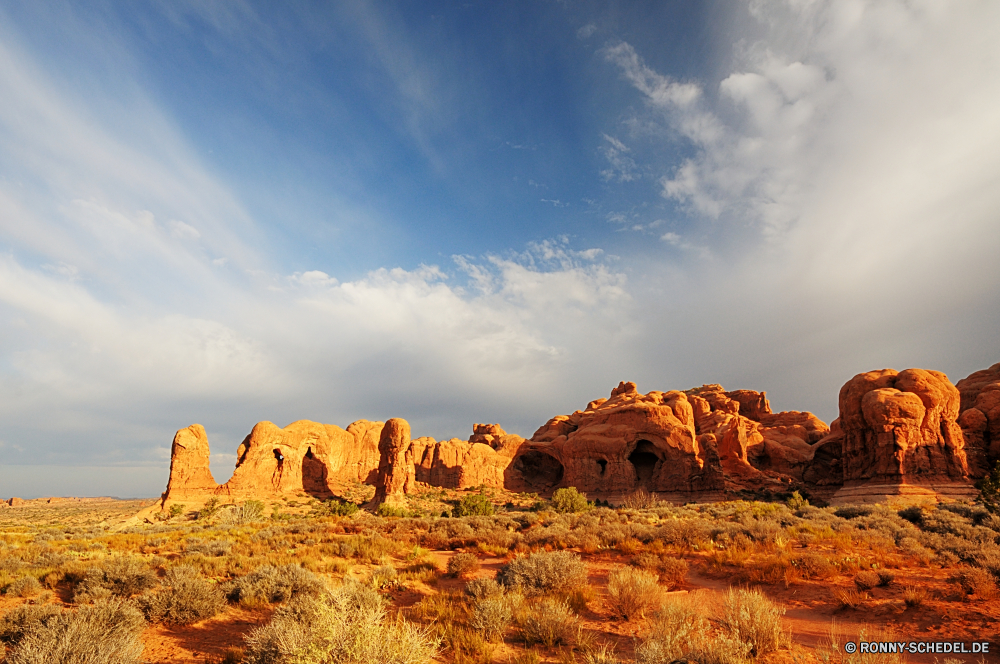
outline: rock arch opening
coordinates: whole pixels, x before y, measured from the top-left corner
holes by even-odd
[[[644,440],[640,440],[637,444],[635,450],[629,455],[628,460],[634,467],[637,478],[637,482],[639,486],[646,485],[652,478],[660,461],[660,457],[655,447],[650,441]]]
[[[603,459],[599,459],[597,462],[600,468],[600,472],[601,476],[604,476],[606,472],[608,462]]]
[[[516,458],[512,467],[519,472],[524,481],[528,484],[539,489],[545,489],[556,485],[563,479],[564,466],[556,459],[550,455],[539,451],[529,451]]]

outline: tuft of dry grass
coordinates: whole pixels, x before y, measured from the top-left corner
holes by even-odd
[[[879,575],[875,572],[871,571],[863,571],[856,574],[853,580],[858,590],[864,592],[876,587],[881,583]]]
[[[928,593],[926,589],[915,586],[906,586],[903,591],[903,600],[906,607],[911,608],[919,607],[928,597]]]
[[[857,590],[851,589],[836,589],[834,592],[834,598],[842,608],[848,608],[854,610],[861,608],[865,605],[867,598],[865,594]]]
[[[730,589],[726,594],[724,623],[735,638],[749,647],[752,655],[758,657],[770,653],[788,644],[789,638],[782,628],[781,617],[786,611],[772,602],[759,590]]]
[[[607,589],[610,607],[616,615],[626,620],[636,617],[643,617],[648,610],[659,602],[662,595],[662,591],[656,575],[639,569],[624,567],[612,570],[609,574]]]
[[[576,641],[579,630],[579,621],[565,602],[549,598],[545,598],[539,602],[530,606],[523,614],[518,617],[518,625],[525,643],[529,646],[540,643],[552,647],[558,644],[571,645]]]

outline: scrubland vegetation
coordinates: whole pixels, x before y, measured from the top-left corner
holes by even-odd
[[[784,503],[743,502],[672,506],[638,495],[619,508],[595,506],[573,489],[544,500],[527,496],[522,506],[482,490],[455,497],[452,504],[414,501],[404,516],[377,516],[345,501],[320,502],[306,497],[266,506],[259,502],[185,507],[144,524],[50,516],[14,519],[16,510],[5,510],[0,540],[0,637],[6,662],[126,663],[144,661],[144,639],[161,627],[172,634],[206,620],[221,625],[234,611],[256,616],[257,626],[246,629],[238,643],[206,651],[197,662],[265,664],[550,662],[667,664],[680,659],[709,663],[854,661],[833,636],[819,648],[796,643],[784,612],[799,591],[841,622],[884,622],[887,614],[904,626],[908,616],[922,611],[953,619],[996,596],[1000,565],[1000,517],[979,506],[954,504],[896,509],[886,506],[814,507],[796,496]],[[993,632],[965,639],[995,640]]]

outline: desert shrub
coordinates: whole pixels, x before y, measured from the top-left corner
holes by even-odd
[[[325,588],[323,582],[311,572],[294,564],[282,566],[264,565],[251,573],[233,580],[223,585],[223,590],[230,601],[246,605],[254,605],[284,601],[300,594],[317,595]]]
[[[961,588],[966,595],[976,595],[980,597],[990,597],[996,592],[996,586],[994,580],[991,574],[985,570],[978,568],[966,568],[958,571],[950,580]]]
[[[463,577],[475,571],[479,568],[479,559],[475,554],[464,552],[453,555],[447,564],[447,573],[456,577]]]
[[[46,624],[56,616],[60,616],[61,612],[57,607],[50,605],[23,604],[10,610],[0,618],[0,641],[9,644],[17,644],[26,633],[38,629]]]
[[[575,585],[586,583],[587,577],[587,570],[585,565],[576,554],[564,550],[554,552],[541,552],[515,559],[501,568],[497,575],[497,581],[509,588],[518,588],[529,594],[568,589]]]
[[[502,595],[498,595],[478,600],[474,603],[472,617],[470,621],[470,626],[485,638],[488,642],[496,642],[500,641],[512,621],[513,613],[513,608],[511,599]]]
[[[980,491],[977,501],[981,504],[988,510],[996,514],[1000,512],[1000,461],[998,461],[991,472],[985,477],[976,482],[976,486]]]
[[[125,556],[108,559],[102,564],[87,571],[83,579],[77,585],[74,595],[74,601],[78,603],[88,602],[113,596],[127,598],[155,587],[158,582],[156,575],[142,559]]]
[[[518,626],[527,645],[533,645],[539,643],[551,647],[557,644],[571,645],[575,642],[579,629],[579,620],[572,612],[566,602],[547,598],[533,605],[518,618]]]
[[[622,502],[621,506],[627,509],[650,509],[655,507],[657,503],[656,497],[643,489],[640,488],[625,497]]]
[[[752,655],[756,657],[775,651],[787,642],[788,638],[781,626],[781,617],[786,611],[770,601],[760,590],[731,589],[726,593],[724,621],[728,629],[736,639],[748,646]]]
[[[232,542],[227,539],[203,541],[198,538],[189,538],[186,543],[185,548],[186,553],[193,554],[201,554],[210,557],[222,557],[228,554],[232,546]]]
[[[677,588],[685,582],[689,568],[688,563],[682,559],[669,556],[660,556],[650,553],[643,553],[635,557],[632,562],[635,566],[657,574],[661,583],[671,590]]]
[[[675,661],[696,661],[700,664],[743,664],[750,648],[727,634],[712,635],[709,621],[688,602],[674,601],[665,603],[651,621],[651,632],[636,649],[636,664],[669,664]]]
[[[791,496],[787,499],[786,504],[792,511],[798,511],[809,506],[808,500],[803,497],[798,491],[794,491]]]
[[[211,497],[196,514],[196,519],[201,520],[209,519],[217,513],[219,509],[219,505],[220,501],[218,497]]]
[[[853,579],[856,586],[860,591],[867,591],[879,585],[880,585],[880,577],[875,571],[861,571]]]
[[[463,497],[453,511],[454,517],[481,516],[486,516],[493,515],[495,511],[493,504],[485,494],[480,493],[467,495]]]
[[[164,587],[157,592],[144,594],[138,598],[137,603],[150,622],[159,622],[182,625],[188,624],[214,616],[222,610],[225,605],[225,599],[221,590],[201,577],[195,568],[187,566],[171,568],[167,573],[163,583]]]
[[[35,576],[22,576],[10,584],[6,590],[6,594],[24,598],[36,596],[41,592],[42,588],[41,584]]]
[[[856,504],[852,505],[845,505],[836,509],[833,514],[840,518],[849,520],[864,516],[867,516],[871,514],[875,511],[875,507],[870,505]]]
[[[637,569],[624,567],[612,570],[609,574],[609,579],[607,587],[610,605],[615,614],[626,620],[645,615],[646,611],[659,601],[661,595],[661,591],[656,574]]]
[[[587,501],[586,495],[581,493],[574,487],[557,489],[553,494],[551,501],[552,506],[557,512],[564,513],[574,513],[583,512],[591,508],[592,504]]]
[[[351,516],[357,513],[360,509],[358,505],[352,502],[341,501],[336,499],[331,499],[324,502],[321,506],[314,510],[313,514],[316,516]]]
[[[85,606],[76,611],[65,611],[37,623],[27,630],[6,659],[7,664],[132,664],[138,662],[143,648],[140,636],[146,624],[140,612],[129,602],[115,598],[97,601],[93,606]]]
[[[464,592],[468,596],[474,600],[480,600],[495,597],[503,594],[503,587],[493,578],[484,577],[471,580],[466,584]]]
[[[810,579],[825,579],[830,578],[838,573],[838,567],[821,554],[807,553],[791,559],[791,564],[799,569],[802,577]]]
[[[255,500],[248,500],[240,505],[229,506],[221,511],[219,519],[223,526],[231,527],[243,525],[263,520],[265,507],[263,502]]]
[[[247,646],[245,664],[323,664],[332,663],[355,664],[426,664],[435,657],[440,642],[428,631],[402,619],[388,620],[385,602],[374,590],[355,583],[346,583],[316,596],[302,596],[279,608],[268,625],[254,630],[246,639]]]
[[[885,587],[891,585],[895,579],[895,575],[891,572],[887,570],[879,570],[877,573],[879,579],[878,586]]]

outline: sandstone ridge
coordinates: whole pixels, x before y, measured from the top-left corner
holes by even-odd
[[[481,486],[547,494],[559,487],[575,487],[591,496],[617,499],[641,489],[670,501],[709,500],[799,491],[834,502],[881,500],[888,498],[964,498],[974,494],[973,480],[984,475],[1000,458],[1000,363],[953,384],[943,373],[918,369],[872,371],[856,375],[839,392],[839,417],[829,426],[810,412],[773,412],[764,391],[728,390],[713,384],[682,391],[640,393],[633,382],[621,382],[606,399],[593,400],[584,409],[551,418],[528,439],[504,431],[499,424],[475,424],[469,439],[411,438],[410,424],[397,417],[384,423],[359,420],[345,428],[303,420],[281,428],[269,422],[258,423],[239,446],[235,471],[226,484],[216,484],[209,469],[209,444],[204,428],[197,424],[178,431],[172,445],[170,478],[161,505],[182,500],[276,498],[306,494],[322,499],[342,495],[344,488],[359,482],[376,487],[375,504],[400,502],[420,485],[462,489]]]

